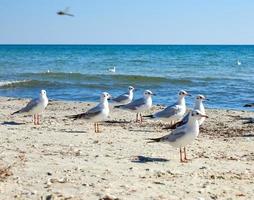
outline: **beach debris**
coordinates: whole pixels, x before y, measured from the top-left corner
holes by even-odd
[[[4,166],[0,166],[0,181],[2,181],[6,179],[8,177],[14,174],[12,172],[11,170],[11,166],[6,166],[8,167]]]
[[[120,200],[120,199],[112,195],[106,194],[105,196],[99,199],[100,200]]]
[[[50,186],[54,183],[66,183],[67,182],[67,178],[65,177],[63,178],[58,178],[60,179],[56,178],[49,178],[46,183],[47,186]]]

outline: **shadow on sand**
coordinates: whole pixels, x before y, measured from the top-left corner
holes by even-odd
[[[168,159],[160,158],[156,158],[141,156],[134,156],[131,160],[131,162],[137,163],[141,163],[154,162],[166,162],[170,161]]]
[[[5,125],[23,125],[26,123],[22,123],[11,121],[6,121],[0,124]]]

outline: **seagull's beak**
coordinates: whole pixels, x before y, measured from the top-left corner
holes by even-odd
[[[109,94],[108,100],[110,100],[114,98],[110,95]]]
[[[204,101],[210,101],[210,99],[206,98],[205,97]]]
[[[153,93],[152,95],[155,96],[157,95]]]
[[[201,114],[203,115],[200,116],[207,118],[209,118],[208,115]]]
[[[191,94],[187,93],[186,96],[193,96]]]

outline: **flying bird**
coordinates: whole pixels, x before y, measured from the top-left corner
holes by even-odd
[[[57,14],[58,15],[63,16],[66,15],[64,16],[69,16],[74,17],[74,15],[70,13],[69,12],[69,7],[68,7],[63,10],[58,11]]]

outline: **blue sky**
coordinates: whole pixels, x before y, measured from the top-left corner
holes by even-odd
[[[0,5],[0,44],[37,44],[35,43],[44,44],[254,44],[254,0],[1,0]],[[56,13],[59,9],[63,9],[69,5],[71,11],[76,17],[57,16]]]

